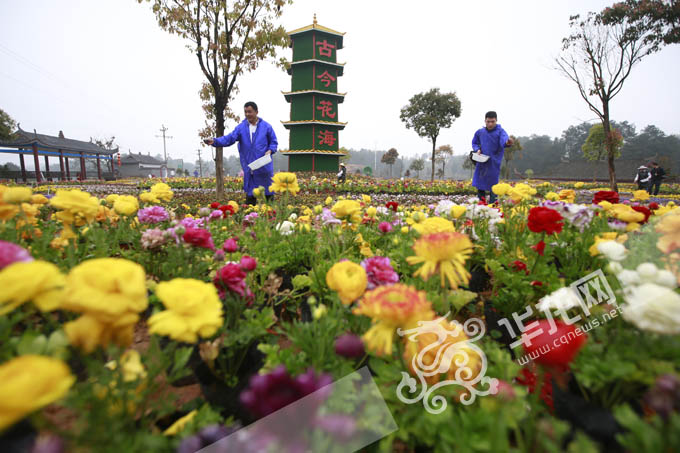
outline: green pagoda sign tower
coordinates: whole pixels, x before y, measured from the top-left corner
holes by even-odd
[[[343,34],[317,24],[315,14],[313,24],[290,32],[291,46],[293,50],[293,60],[287,72],[291,75],[292,83],[291,92],[283,92],[286,101],[290,103],[290,121],[282,121],[283,125],[290,131],[289,150],[281,153],[289,157],[289,171],[321,171],[334,172],[338,170],[340,157],[345,155],[339,148],[339,132],[346,124],[339,121],[338,104],[343,102],[345,94],[337,92],[338,78],[343,75],[344,64],[337,64],[336,52],[343,47]]]

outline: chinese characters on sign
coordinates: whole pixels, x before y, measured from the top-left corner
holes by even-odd
[[[597,270],[573,283],[567,288],[579,300],[579,304],[585,316],[590,316],[590,307],[605,302],[618,307],[613,292],[601,270]],[[504,326],[512,338],[521,335],[519,339],[510,344],[511,349],[520,345],[531,346],[531,340],[544,332],[542,328],[531,328],[537,321],[525,326],[523,321],[533,316],[533,307],[528,305],[522,314],[512,313],[512,319],[519,330],[517,334],[510,321],[506,318],[499,320],[498,324]],[[571,325],[581,320],[581,314],[570,317],[565,306],[559,306],[554,309],[565,324]],[[557,329],[550,307],[541,310],[546,316],[550,326],[549,334],[553,334]],[[525,332],[530,328],[530,332]]]
[[[330,84],[336,80],[336,78],[329,74],[328,71],[325,71],[321,74],[315,78],[320,79],[321,83],[327,88],[331,85]]]
[[[320,101],[318,107],[317,105],[316,110],[320,110],[322,118],[328,117],[329,118],[333,119],[336,117],[336,113],[332,112],[333,108],[333,106],[332,102],[328,101]]]
[[[329,44],[325,38],[323,41],[320,41],[316,43],[316,44],[318,48],[319,55],[326,57],[331,57],[332,55],[332,50],[336,48],[336,46],[332,44]]]
[[[318,136],[319,140],[318,144],[321,145],[325,145],[332,146],[336,143],[336,139],[334,135],[333,131],[327,130],[322,130],[324,131],[320,131]]]

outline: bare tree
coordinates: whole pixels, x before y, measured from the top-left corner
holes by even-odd
[[[562,55],[556,58],[557,69],[577,85],[579,92],[591,111],[595,113],[601,121],[607,141],[607,158],[611,190],[618,191],[614,162],[615,156],[614,139],[610,125],[610,102],[620,92],[634,65],[640,62],[642,58],[654,51],[653,45],[645,43],[645,32],[636,32],[626,19],[610,25],[604,25],[599,14],[590,12],[584,20],[578,15],[570,17],[570,27],[575,31],[568,37],[563,39]]]

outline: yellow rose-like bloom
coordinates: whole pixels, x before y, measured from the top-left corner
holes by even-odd
[[[3,191],[3,202],[8,203],[18,204],[24,202],[28,202],[31,200],[32,192],[31,188],[25,187],[9,187]]]
[[[171,436],[175,435],[181,431],[196,415],[198,413],[197,410],[193,410],[183,417],[179,419],[164,431],[163,434],[167,436]]]
[[[103,222],[107,220],[107,219],[114,223],[118,221],[119,217],[114,210],[105,206],[101,205],[100,204],[98,212],[95,218],[98,222]]]
[[[152,194],[153,194],[159,199],[166,202],[170,201],[173,197],[173,193],[169,185],[162,183],[157,183],[152,186],[150,190]]]
[[[144,268],[138,264],[124,259],[114,258],[99,258],[85,261],[71,269],[66,279],[66,286],[62,308],[79,313],[83,313],[91,315],[106,323],[115,323],[128,313],[138,313],[146,309],[148,304],[147,298],[146,279]]]
[[[163,303],[167,310],[153,315],[148,321],[150,333],[168,336],[175,340],[190,343],[197,343],[199,335],[204,338],[212,336],[223,324],[222,306],[216,289],[213,284],[193,279],[178,278],[167,282],[162,282],[157,285],[156,294]]]
[[[508,195],[513,201],[518,202],[525,200],[531,199],[531,197],[537,193],[536,189],[524,183],[517,183],[508,193]]]
[[[253,196],[255,197],[259,197],[263,195],[263,192],[264,188],[262,187],[258,187],[253,189]]]
[[[424,378],[429,385],[433,385],[440,381],[440,373],[446,373],[446,378],[452,380],[456,379],[456,371],[460,368],[468,368],[471,374],[461,371],[461,377],[465,380],[472,380],[477,376],[482,365],[481,358],[478,353],[469,347],[467,342],[469,339],[464,332],[462,326],[442,318],[437,324],[447,331],[445,340],[440,342],[437,333],[438,327],[423,333],[418,334],[414,339],[404,338],[405,346],[404,359],[411,373],[416,376],[416,369],[424,373]],[[416,368],[414,369],[413,359],[418,359],[418,355],[426,350],[420,358],[421,363],[416,362]]]
[[[64,330],[68,338],[71,345],[80,349],[86,354],[90,354],[99,346],[106,348],[112,342],[123,347],[127,347],[132,343],[134,331],[134,325],[139,321],[139,317],[136,313],[130,312],[126,312],[113,322],[105,322],[93,315],[85,314],[75,320],[64,324]]]
[[[379,355],[392,355],[394,334],[397,328],[408,329],[416,327],[419,321],[425,321],[433,319],[435,315],[430,303],[426,298],[426,293],[409,286],[399,283],[388,286],[381,286],[367,292],[353,311],[357,315],[361,314],[372,318],[372,326],[362,337],[368,350]]]
[[[140,201],[144,202],[145,203],[160,203],[160,201],[156,195],[154,193],[146,191],[147,192],[142,192],[139,196]]]
[[[619,220],[629,223],[638,223],[643,222],[645,218],[644,214],[633,209],[631,206],[622,204],[614,204],[608,211],[609,214],[615,217]]]
[[[570,203],[574,203],[576,195],[574,190],[568,189],[564,189],[559,192],[559,199],[566,202]]]
[[[369,195],[362,194],[362,199],[365,204],[370,204],[372,199],[371,198]]]
[[[279,193],[283,193],[288,192],[294,195],[296,195],[300,190],[295,173],[289,172],[278,172],[273,177],[273,184],[269,188],[270,191]]]
[[[450,211],[450,215],[454,218],[460,218],[466,211],[467,210],[466,206],[459,205],[455,205],[451,207]]]
[[[233,200],[230,200],[227,204],[227,205],[232,206],[233,210],[234,208],[234,213],[236,213],[239,211],[239,207],[238,203]]]
[[[584,183],[582,182],[576,182],[574,185],[575,188],[580,188],[584,186]]]
[[[145,369],[141,361],[141,357],[138,351],[133,349],[129,349],[122,354],[118,362],[121,364],[122,373],[124,382],[129,382],[145,378],[147,374]],[[118,364],[116,361],[112,361],[104,365],[112,370],[117,369]]]
[[[633,192],[633,200],[644,201],[650,198],[650,197],[649,193],[645,190],[637,190]]]
[[[505,183],[500,183],[493,186],[492,185],[492,190],[495,194],[500,196],[505,195],[512,189],[512,185]]]
[[[353,223],[361,223],[361,207],[360,203],[354,200],[342,200],[335,203],[331,209],[338,219],[343,219],[348,220]]]
[[[414,274],[426,280],[439,270],[441,281],[441,286],[445,287],[445,279],[448,279],[451,288],[457,288],[459,284],[467,284],[470,276],[464,266],[465,262],[473,252],[472,244],[467,235],[455,232],[445,232],[426,235],[416,241],[413,248],[417,255],[405,258],[410,265],[424,263]]]
[[[50,311],[59,307],[62,301],[65,282],[65,277],[53,263],[37,260],[28,262],[18,262],[11,264],[0,271],[0,315],[5,314],[27,301],[31,301],[42,311]]]
[[[371,218],[375,218],[377,214],[377,209],[374,207],[370,207],[366,209],[366,215]]]
[[[33,204],[38,205],[43,205],[48,203],[49,201],[46,197],[41,194],[35,194],[31,196],[31,200],[29,201]]]
[[[120,196],[119,194],[110,194],[105,197],[105,199],[106,203],[110,206],[114,206],[113,205],[115,202]],[[140,197],[141,199],[141,194]]]
[[[543,196],[547,199],[553,201],[559,200],[560,198],[560,196],[556,193],[551,191],[549,192],[548,192]]]
[[[668,254],[679,248],[680,248],[680,210],[676,209],[664,215],[655,226],[655,231],[663,235],[657,240],[657,248],[664,253]]]
[[[137,198],[133,196],[129,195],[122,195],[115,201],[113,206],[115,211],[119,214],[123,215],[130,216],[136,213],[139,209],[139,204]]]
[[[75,381],[75,378],[66,364],[60,360],[36,355],[22,355],[0,365],[0,427],[0,431],[20,420],[36,410],[61,399],[68,391]]]
[[[331,200],[333,199],[329,196],[325,199],[324,204],[327,206],[331,204],[333,200]]]
[[[343,304],[348,305],[360,297],[364,292],[367,286],[367,276],[363,267],[350,261],[342,261],[333,265],[326,274],[326,282],[330,289],[337,291]]]
[[[92,222],[97,214],[100,203],[98,199],[86,192],[76,189],[70,190],[58,189],[55,196],[50,199],[50,204],[61,211],[57,214],[57,218],[65,223],[75,223],[79,225]]]
[[[418,211],[414,212],[410,215],[410,216],[406,218],[406,223],[410,225],[412,225],[423,222],[428,218],[426,214]]]
[[[455,228],[453,224],[450,220],[440,217],[430,217],[421,222],[413,224],[413,229],[417,231],[421,235],[431,234],[443,232],[454,232]]]

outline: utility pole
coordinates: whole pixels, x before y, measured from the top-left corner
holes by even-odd
[[[162,133],[162,135],[156,135],[157,138],[163,137],[164,157],[166,166],[167,168],[167,162],[166,141],[166,137],[167,139],[171,139],[174,137],[170,136],[166,136],[165,132],[169,129],[162,125],[162,127],[160,130]]]
[[[202,179],[202,166],[201,153],[201,149],[198,149],[199,163],[199,174]]]

